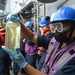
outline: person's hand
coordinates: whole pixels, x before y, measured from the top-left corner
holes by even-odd
[[[44,29],[45,28],[41,27],[40,28],[41,35],[45,34],[44,33]]]
[[[41,56],[42,54],[42,53],[39,49],[38,51],[38,55]]]
[[[18,13],[14,13],[16,14],[9,14],[7,17],[7,21],[19,22],[20,20],[19,15],[18,17]]]
[[[25,59],[21,53],[19,48],[12,50],[14,49],[9,49],[4,46],[2,46],[2,49],[6,51],[9,55],[11,59],[15,61],[20,67],[21,68],[25,68],[27,65],[28,64],[25,60]]]
[[[26,39],[23,39],[23,43],[25,43]]]

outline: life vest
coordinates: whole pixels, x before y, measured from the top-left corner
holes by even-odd
[[[56,38],[52,38],[49,44],[48,50],[46,51],[47,55],[46,53],[45,65],[44,63],[43,67],[41,71],[45,73],[47,75],[54,75],[55,71],[56,72],[64,65],[74,57],[75,57],[75,41],[71,42],[70,44],[65,47],[59,50],[61,51],[58,51],[58,48],[60,43],[59,43],[54,39]]]
[[[3,44],[4,46],[5,40],[5,29],[3,28],[1,29],[0,30],[0,48]]]

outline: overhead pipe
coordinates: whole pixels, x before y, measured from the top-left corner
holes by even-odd
[[[58,9],[64,5],[65,3],[69,1],[70,0],[66,0],[56,8]]]

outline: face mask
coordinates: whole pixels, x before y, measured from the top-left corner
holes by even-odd
[[[61,42],[66,42],[68,40],[69,36],[66,35],[66,31],[63,30],[62,32],[56,32],[54,35],[54,36],[57,41],[63,43]]]

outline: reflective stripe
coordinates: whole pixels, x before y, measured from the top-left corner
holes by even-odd
[[[43,67],[42,72],[43,72],[48,75],[54,75],[54,73],[58,70],[69,61],[74,57],[75,57],[75,50],[74,52],[75,48],[75,41],[74,41],[67,46],[66,46],[60,50],[61,51],[56,52],[58,49],[59,43],[58,42],[54,40],[56,42],[54,42],[51,40],[49,44],[49,47],[48,48],[46,57],[45,61],[45,65]],[[52,41],[53,43],[54,44],[51,43]]]
[[[48,60],[52,51],[54,45],[47,47],[51,50],[49,52],[48,50],[46,57],[48,62]]]
[[[61,58],[58,60],[57,65],[60,69],[65,63],[65,61],[71,56],[68,52],[64,54],[63,54]]]
[[[57,67],[61,68],[61,67],[74,57],[75,57],[75,53],[71,55],[68,51],[67,53],[66,53],[59,59],[57,63]]]

